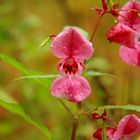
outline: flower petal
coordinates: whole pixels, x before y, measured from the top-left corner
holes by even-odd
[[[74,102],[80,102],[82,101],[89,96],[89,95],[91,91],[90,86],[88,82],[85,78],[81,76],[71,75],[64,75],[66,76],[62,76],[53,81],[52,85],[51,86],[51,91],[53,96],[58,97],[64,97],[68,99],[69,101]]]
[[[126,3],[122,8],[119,13],[119,14],[118,18],[119,22],[127,24],[132,27],[132,28],[140,31],[140,16],[138,15],[140,12],[140,2],[138,1],[130,1]]]
[[[112,127],[108,127],[107,126],[106,131],[107,140],[112,140],[113,135],[116,129]],[[102,128],[98,129],[93,135],[93,137],[97,139],[98,140],[102,140]]]
[[[91,42],[90,42],[83,37],[83,36],[77,29],[73,28],[69,28],[65,30],[56,36],[56,37],[52,42],[51,48],[54,55],[60,58],[75,57],[73,58],[82,59],[87,59],[91,57],[93,52],[93,48]]]
[[[112,41],[118,43],[122,45],[126,45],[125,46],[134,48],[135,46],[135,39],[137,35],[137,32],[136,32],[128,26],[124,24],[120,23],[117,24],[117,25],[110,29],[108,33],[107,32],[107,37],[109,41]]]
[[[119,49],[119,54],[123,61],[124,61],[128,64],[140,66],[140,51],[136,48],[129,48],[125,46],[121,46],[120,51]]]
[[[128,115],[124,117],[119,123],[117,127],[117,129],[113,136],[114,139],[112,140],[120,140],[120,138],[124,137],[128,138],[132,136],[138,132],[140,132],[140,119],[138,118],[134,115]]]

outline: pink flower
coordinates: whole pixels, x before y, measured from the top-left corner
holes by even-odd
[[[90,93],[90,87],[88,81],[79,75],[80,74],[82,74],[84,69],[84,60],[88,59],[92,56],[93,50],[92,43],[87,40],[84,37],[76,28],[68,28],[56,36],[52,43],[51,48],[52,51],[55,56],[61,58],[61,59],[58,66],[58,70],[61,75],[62,73],[62,76],[56,79],[52,84],[51,89],[53,96],[58,97],[64,97],[73,102],[79,102],[85,99]]]
[[[118,127],[113,128],[109,127],[106,128],[107,134],[107,140],[120,140],[121,138],[128,139],[130,138],[137,133],[140,132],[140,119],[135,116],[136,115],[128,115],[123,118],[121,120],[117,126]],[[93,135],[97,140],[102,140],[102,129],[98,129]]]
[[[119,54],[123,61],[124,61],[128,64],[130,64],[140,66],[140,48],[130,48],[123,46],[122,45],[119,51]]]
[[[110,42],[113,42],[118,43],[122,45],[124,45],[128,47],[133,48],[136,46],[137,41],[136,39],[138,35],[138,33],[128,26],[126,24],[118,23],[117,25],[111,28],[107,34],[107,37]]]
[[[113,42],[121,44],[120,52],[120,56],[126,63],[134,65],[140,66],[140,59],[139,55],[140,51],[140,15],[139,17],[140,9],[140,2],[136,1],[129,1],[131,2],[127,2],[122,8],[119,13],[118,19],[119,23],[117,25],[110,29],[108,33],[107,32],[107,37],[110,42],[112,41]]]
[[[121,24],[122,23],[126,24],[135,30],[136,30],[140,31],[140,15],[139,17],[140,11],[140,2],[138,1],[134,1],[130,0],[132,1],[127,2],[121,9],[119,13],[118,20]]]
[[[140,119],[138,118],[134,115],[128,115],[124,117],[119,123],[113,136],[113,140],[118,140],[123,137],[125,138],[129,138],[139,132],[140,132]]]

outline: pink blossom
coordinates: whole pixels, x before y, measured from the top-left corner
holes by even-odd
[[[111,128],[112,127],[108,127],[106,128],[107,136],[107,140],[120,140],[121,138],[128,139],[129,139],[134,135],[139,132],[140,132],[140,119],[134,115],[128,115],[126,116],[120,120],[119,125],[118,123],[117,127]],[[93,135],[97,140],[102,140],[102,129],[98,129]]]
[[[81,76],[69,75],[64,75],[66,76],[62,76],[53,81],[51,88],[51,89],[53,96],[58,97],[64,97],[68,99],[70,101],[75,102],[79,102],[83,100],[88,96],[89,96],[90,92],[90,86],[87,80]]]
[[[122,23],[126,24],[135,30],[140,31],[140,15],[139,17],[140,11],[140,2],[138,1],[134,1],[130,0],[132,1],[127,2],[120,10],[118,18],[118,21]]]
[[[140,132],[140,119],[138,118],[134,115],[128,115],[126,116],[122,119],[121,120],[119,123],[113,136],[113,140],[121,140],[119,139],[123,137],[125,138],[129,138],[139,132]]]
[[[61,75],[62,73],[62,76],[54,80],[51,87],[51,91],[54,97],[64,97],[73,102],[80,102],[86,98],[90,93],[90,87],[88,81],[83,77],[79,75],[82,74],[84,69],[84,60],[88,59],[92,56],[93,50],[92,43],[87,40],[84,37],[76,28],[68,28],[56,36],[53,41],[51,47],[52,52],[56,57],[61,58],[61,59],[58,66],[58,70]]]
[[[140,48],[130,48],[123,46],[121,46],[119,52],[120,56],[122,59],[123,60],[128,64],[130,64],[140,66]]]
[[[58,68],[59,72],[63,74],[68,73],[72,74],[71,73],[75,74],[78,73],[82,73],[84,69],[84,64],[83,64],[85,59],[89,59],[92,56],[93,52],[93,48],[91,42],[90,42],[84,38],[80,32],[77,29],[73,28],[68,28],[56,36],[57,37],[53,40],[51,48],[53,54],[58,57],[62,59],[61,60],[58,66]]]
[[[118,43],[122,45],[124,45],[128,47],[134,48],[136,46],[137,40],[136,42],[137,35],[138,33],[128,26],[126,24],[118,23],[118,24],[111,28],[107,34],[107,37],[110,42],[113,42]]]
[[[120,56],[126,63],[134,65],[140,66],[140,55],[139,57],[140,51],[140,15],[139,17],[140,11],[140,2],[136,1],[129,1],[131,2],[127,2],[122,8],[119,13],[118,20],[119,23],[112,28],[111,28],[107,34],[107,37],[110,42],[113,42],[118,43],[121,45],[120,52]]]
[[[90,42],[84,38],[84,37],[77,29],[73,28],[69,28],[65,30],[56,36],[57,37],[53,40],[51,48],[54,55],[58,57],[63,59],[67,58],[72,57],[76,59],[84,60],[89,58],[91,57],[93,52],[93,48],[91,42]]]

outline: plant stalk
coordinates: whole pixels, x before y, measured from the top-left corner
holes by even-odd
[[[104,13],[100,15],[95,27],[91,36],[90,41],[91,43],[93,41],[95,34],[99,26],[101,21],[104,14]]]
[[[69,108],[68,109],[68,105],[67,107],[66,104],[60,99],[58,99],[58,100],[68,113],[73,120],[75,118],[73,114]]]
[[[75,118],[73,124],[72,131],[71,140],[76,140],[76,135],[78,127],[79,122],[78,119],[79,112],[81,111],[81,102],[79,103],[77,103],[77,112],[75,116]]]
[[[106,140],[106,121],[103,121],[102,134],[102,140]]]

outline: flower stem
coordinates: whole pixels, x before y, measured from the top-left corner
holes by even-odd
[[[68,113],[71,117],[73,120],[75,118],[72,112],[71,111],[65,104],[61,99],[58,99],[58,100],[63,106]]]
[[[77,103],[77,112],[75,116],[75,119],[74,119],[72,131],[71,140],[75,140],[76,139],[76,135],[78,127],[79,122],[78,119],[78,115],[81,110],[81,102],[79,103]]]
[[[102,140],[106,140],[106,121],[103,121],[102,134]]]
[[[78,120],[76,118],[73,123],[72,134],[71,136],[71,140],[75,140],[76,136],[76,134],[78,126]]]
[[[100,15],[95,27],[91,36],[90,41],[91,42],[92,42],[96,32],[99,26],[101,21],[104,14],[104,13]]]

